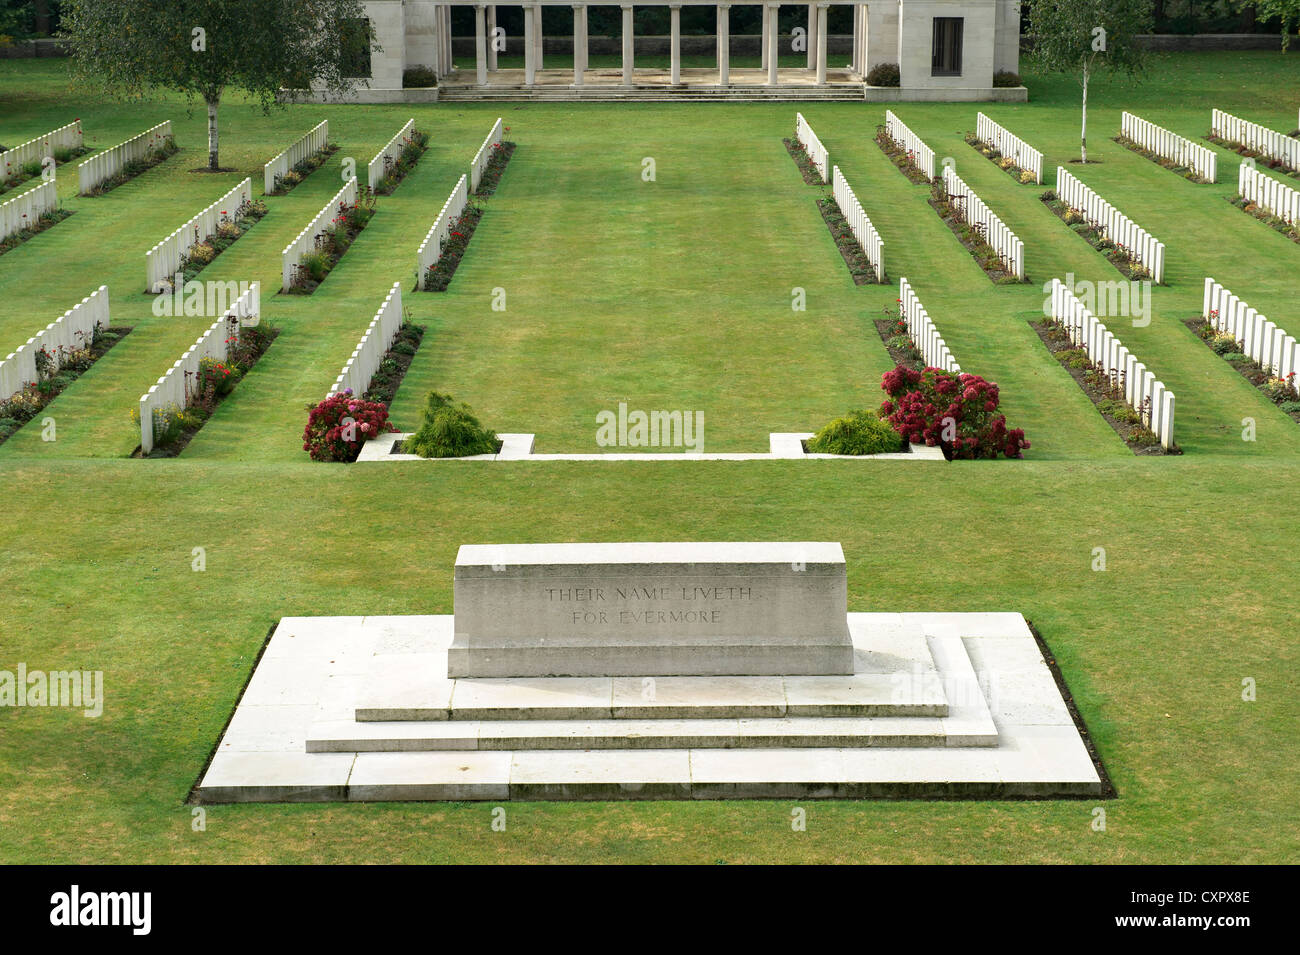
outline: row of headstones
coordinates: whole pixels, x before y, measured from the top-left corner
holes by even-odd
[[[492,151],[502,143],[503,133],[503,118],[498,118],[489,133],[471,161],[470,168],[470,180],[469,187],[471,192],[477,192],[483,176],[491,159]]]
[[[108,327],[110,322],[108,287],[102,286],[93,293],[35,335],[0,362],[0,401],[6,400],[19,391],[38,382],[40,375],[36,354],[43,352],[50,362],[47,374],[58,372],[69,352],[90,347],[96,330]]]
[[[1056,191],[1063,202],[1101,230],[1102,235],[1150,270],[1153,282],[1163,284],[1165,249],[1164,244],[1135,223],[1097,193],[1062,167],[1058,166]]]
[[[255,324],[260,317],[260,285],[254,282],[225,314],[211,325],[139,400],[139,414],[142,453],[147,455],[153,450],[155,441],[155,414],[171,407],[184,409],[196,396],[200,382],[200,366],[205,357],[225,362],[232,344],[237,344],[244,324]]]
[[[73,122],[36,138],[7,150],[0,150],[0,181],[6,180],[29,163],[42,163],[60,149],[74,150],[82,148],[84,143],[82,130],[79,118]]]
[[[1241,345],[1243,353],[1258,363],[1274,377],[1285,380],[1294,374],[1300,374],[1300,343],[1291,335],[1208,276],[1205,280],[1203,299],[1203,318],[1221,332],[1231,334]]]
[[[1244,119],[1216,108],[1212,110],[1211,130],[1214,135],[1231,142],[1239,143],[1283,164],[1291,170],[1300,171],[1300,140],[1264,126]]]
[[[1209,182],[1217,182],[1217,154],[1212,150],[1126,111],[1121,115],[1121,135],[1163,158],[1190,169]]]
[[[216,233],[220,224],[234,219],[237,211],[252,199],[251,177],[244,180],[228,191],[146,252],[147,292],[155,294],[172,289],[176,276],[181,270],[185,258],[194,247]]]
[[[796,137],[798,141],[804,148],[812,163],[817,170],[823,182],[830,182],[831,174],[829,163],[828,152],[801,112],[796,112]]]
[[[1174,446],[1174,394],[1110,332],[1075,295],[1072,290],[1058,279],[1053,277],[1051,287],[1051,317],[1066,330],[1072,343],[1085,349],[1090,361],[1097,365],[1117,386],[1122,387],[1125,400],[1141,417],[1142,423],[1158,437],[1162,447],[1168,449]]]
[[[401,282],[394,284],[328,393],[329,397],[349,390],[353,396],[360,397],[369,389],[370,383],[382,360],[400,330],[403,319]]]
[[[903,146],[916,166],[921,169],[929,181],[935,180],[935,152],[915,134],[890,110],[886,110],[886,129],[890,138]]]
[[[388,161],[395,163],[400,156],[408,139],[414,131],[415,119],[408,120],[398,132],[368,164],[368,184],[371,191],[375,190],[384,177]]]
[[[172,135],[171,122],[165,121],[113,147],[90,157],[78,166],[79,193],[84,196],[105,181],[119,173],[130,162],[144,160],[155,150],[161,147]]]
[[[901,278],[899,290],[900,312],[909,336],[921,354],[927,367],[935,367],[959,375],[961,369],[917,295],[906,278]]]
[[[463,212],[468,202],[468,184],[466,175],[462,175],[448,198],[444,203],[432,226],[417,250],[417,283],[421,288],[425,288],[428,270],[438,262],[449,239],[453,225]]]
[[[994,147],[1004,156],[1011,157],[1018,167],[1033,173],[1036,184],[1043,184],[1043,153],[1034,148],[980,111],[977,115],[977,124],[976,133],[977,139]]]
[[[955,172],[952,166],[945,164],[943,174],[944,187],[949,197],[949,202],[968,224],[978,228],[985,240],[997,253],[1009,271],[1021,280],[1025,280],[1024,259],[1024,243]]]
[[[264,165],[264,194],[270,194],[275,190],[278,179],[284,176],[297,165],[328,145],[328,119],[320,123],[305,135]]]
[[[883,240],[867,215],[856,195],[847,182],[838,166],[834,166],[832,175],[833,195],[854,236],[862,247],[872,267],[878,282],[884,282],[885,271],[883,259]]]
[[[9,200],[0,202],[0,242],[34,225],[42,215],[54,212],[58,207],[57,185],[53,179],[43,181],[40,185]]]
[[[1294,224],[1300,220],[1300,192],[1276,179],[1261,172],[1252,165],[1243,162],[1239,169],[1238,191],[1241,196],[1289,223]]]
[[[504,130],[502,118],[498,118],[489,133],[471,161],[468,175],[461,176],[417,250],[417,289],[425,289],[428,270],[440,260],[455,222],[460,217],[468,203],[470,193],[477,191],[491,158],[493,150],[502,144]]]
[[[303,230],[282,250],[282,290],[286,292],[293,287],[295,269],[301,264],[306,255],[316,249],[317,237],[345,211],[357,203],[358,195],[358,182],[354,175],[313,218]]]

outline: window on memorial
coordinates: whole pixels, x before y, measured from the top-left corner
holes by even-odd
[[[963,25],[964,18],[954,17],[935,17],[933,21],[932,76],[957,76],[961,73]]]
[[[341,71],[343,76],[353,78],[370,77],[372,72],[371,59],[371,24],[369,18],[350,18],[340,23],[341,49]]]

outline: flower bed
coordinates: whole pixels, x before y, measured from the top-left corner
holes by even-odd
[[[488,163],[483,172],[478,189],[475,196],[488,197],[494,194],[498,186],[506,166],[512,157],[517,145],[513,141],[504,141],[494,144]],[[509,132],[509,127],[503,127],[503,132]]]
[[[802,143],[792,138],[784,138],[783,142],[787,150],[799,169],[806,184],[822,186],[824,182]]]
[[[868,256],[852,230],[837,201],[832,196],[822,196],[817,201],[822,217],[856,284],[876,284],[876,273]]]
[[[967,133],[964,138],[967,143],[1021,184],[1032,184],[1036,182],[1034,173],[1021,167],[1009,156],[1003,156],[999,150],[992,145],[981,140],[974,133]]]
[[[28,163],[7,179],[0,181],[0,195],[41,176],[43,166],[38,160]],[[85,156],[94,150],[84,146],[79,148],[65,149],[56,149],[53,153],[56,165],[64,165],[74,160]]]
[[[1098,411],[1136,455],[1182,454],[1176,445],[1166,452],[1161,446],[1159,437],[1142,423],[1142,415],[1127,404],[1124,395],[1123,382],[1112,379],[1098,368],[1089,358],[1086,350],[1074,346],[1064,328],[1048,319],[1029,322],[1049,351],[1074,379],[1084,393],[1092,400]]]
[[[1020,280],[1006,266],[998,252],[987,242],[979,227],[970,225],[954,206],[943,182],[939,180],[933,184],[929,204],[969,252],[972,257],[994,284],[1017,284]]]
[[[382,358],[378,369],[372,377],[369,387],[363,396],[364,400],[380,402],[387,406],[391,404],[413,360],[425,332],[425,326],[403,322],[392,345]]]
[[[1240,195],[1227,199],[1235,206],[1295,242],[1300,242],[1300,223],[1291,223]]]
[[[914,369],[900,365],[882,376],[881,387],[889,397],[880,405],[879,416],[908,442],[941,448],[946,459],[994,459],[1001,455],[1010,458],[1021,458],[1030,445],[1022,429],[1007,429],[1005,415],[997,413],[1000,400],[999,387],[975,374],[950,372],[937,368]]]
[[[1284,379],[1275,377],[1270,371],[1244,353],[1242,343],[1237,341],[1230,333],[1219,332],[1211,322],[1199,316],[1184,321],[1188,328],[1213,351],[1236,369],[1238,373],[1294,420],[1300,423],[1300,391],[1297,387],[1296,373],[1292,372]]]
[[[422,287],[424,291],[440,292],[446,291],[475,231],[484,211],[483,207],[471,201],[460,216],[452,224],[448,240],[436,262],[426,270]]]
[[[1240,156],[1256,159],[1257,164],[1288,177],[1300,179],[1300,170],[1293,170],[1288,167],[1280,160],[1269,156],[1260,151],[1246,146],[1238,142],[1221,138],[1210,132],[1204,137],[1207,141],[1233,152]]]
[[[129,161],[116,174],[100,183],[87,193],[88,196],[101,196],[147,171],[179,152],[179,148],[173,136],[167,136],[159,147],[151,152],[146,159]]]
[[[1210,180],[1205,178],[1187,166],[1183,166],[1142,146],[1124,135],[1112,137],[1114,142],[1136,153],[1168,170],[1173,171],[1196,184],[1209,184]]]
[[[875,140],[882,150],[895,166],[914,184],[929,184],[930,179],[915,162],[912,153],[889,136],[886,125],[882,124],[877,126]]]
[[[1099,228],[1093,223],[1086,220],[1083,214],[1071,208],[1057,196],[1055,190],[1049,189],[1044,192],[1040,198],[1044,205],[1094,248],[1101,252],[1122,275],[1133,281],[1149,280],[1153,277],[1150,268],[1134,260],[1128,250],[1103,237]]]
[[[54,211],[41,214],[32,225],[17,232],[0,241],[0,255],[12,250],[19,245],[72,215],[71,211],[60,208]]]
[[[414,128],[409,137],[404,138],[400,153],[396,159],[385,156],[383,174],[374,191],[380,195],[391,195],[400,184],[413,169],[420,158],[428,148],[429,134]]]
[[[5,400],[0,400],[0,445],[28,421],[35,417],[64,390],[87,370],[130,331],[131,327],[96,328],[89,341],[84,341],[82,347],[66,350],[57,371],[50,373],[55,363],[44,350],[37,354],[36,361],[39,379]]]
[[[303,434],[303,449],[308,452],[312,460],[324,462],[354,462],[367,440],[381,433],[398,431],[388,420],[388,405],[355,397],[349,388],[328,397],[314,406],[308,404],[309,418]]]
[[[367,391],[358,398],[348,389],[330,396],[315,406],[309,406],[309,419],[303,433],[303,448],[315,461],[354,462],[366,441],[380,433],[400,431],[388,419],[388,410],[413,360],[425,332],[425,327],[404,321],[370,381]]]
[[[234,319],[239,340],[231,342],[226,361],[205,358],[201,362],[196,381],[186,383],[186,391],[189,396],[184,409],[173,405],[154,412],[154,449],[147,455],[142,455],[138,447],[132,457],[167,458],[179,455],[235,387],[264,354],[279,333],[279,329],[264,322],[254,326],[239,327]],[[132,408],[132,417],[138,426],[140,414],[139,408]]]
[[[278,196],[287,194],[313,172],[322,166],[332,154],[338,151],[339,147],[336,143],[329,143],[298,163],[283,175],[276,175],[274,179],[274,187],[270,195]]]
[[[363,192],[357,202],[351,205],[341,203],[338,212],[327,228],[316,236],[315,248],[304,256],[303,261],[295,267],[293,285],[287,290],[289,294],[311,294],[337,265],[343,256],[374,215],[376,197],[368,191]]]
[[[897,306],[893,311],[887,307],[883,311],[887,317],[874,320],[875,328],[896,366],[901,366],[918,371],[924,368],[923,356],[908,333],[906,323],[898,313]]]
[[[268,210],[265,202],[255,199],[240,205],[231,217],[224,210],[216,233],[195,244],[182,258],[181,269],[185,283],[194,280],[198,274],[266,215]]]

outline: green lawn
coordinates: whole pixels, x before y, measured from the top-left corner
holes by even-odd
[[[1019,185],[963,142],[979,105],[901,104],[896,110],[1026,241],[1030,285],[995,287],[872,140],[883,106],[810,103],[803,109],[884,237],[890,286],[854,286],[785,147],[795,108],[782,105],[299,106],[267,115],[238,102],[223,109],[223,163],[237,172],[204,174],[205,118],[175,100],[123,105],[68,87],[62,61],[0,61],[0,143],[16,143],[80,117],[91,145],[108,147],[168,117],[183,152],[101,199],[75,198],[75,169],[59,170],[69,219],[0,258],[0,357],[103,283],[110,286],[114,321],[136,330],[46,409],[59,429],[51,444],[30,424],[0,448],[7,519],[0,533],[0,668],[103,669],[108,703],[101,720],[62,710],[0,709],[0,861],[851,861],[1292,862],[1300,851],[1294,735],[1299,716],[1293,587],[1300,430],[1183,327],[1200,310],[1202,278],[1210,274],[1294,334],[1300,326],[1294,291],[1300,248],[1231,206],[1238,160],[1220,149],[1220,185],[1196,186],[1113,143],[1122,108],[1197,139],[1214,105],[1289,132],[1300,104],[1300,56],[1245,53],[1171,56],[1142,87],[1105,83],[1091,92],[1090,166],[1070,168],[1167,245],[1168,286],[1156,289],[1150,326],[1107,323],[1177,394],[1178,458],[1133,457],[1030,329],[1052,275],[1114,281],[1120,274]],[[453,554],[461,542],[819,538],[844,542],[853,610],[1020,610],[1052,646],[1119,790],[1104,834],[1091,831],[1091,801],[813,803],[807,833],[791,833],[787,803],[518,804],[505,834],[491,831],[489,805],[209,806],[207,832],[192,833],[185,799],[238,696],[269,626],[283,614],[450,613]],[[765,450],[768,431],[810,430],[851,407],[876,406],[888,357],[871,323],[895,298],[898,276],[910,279],[963,367],[1000,383],[1007,417],[1034,442],[1025,461],[931,465],[794,463],[313,466],[299,445],[306,404],[323,396],[393,282],[402,281],[412,319],[430,328],[392,410],[398,425],[415,427],[424,391],[449,390],[498,430],[536,432],[539,451],[595,451],[595,414],[626,400],[632,408],[703,410],[706,451]],[[201,276],[264,282],[263,313],[283,334],[177,460],[133,461],[132,404],[212,320],[156,318],[144,293],[144,251],[221,193],[264,162],[325,117],[342,149]],[[366,162],[410,116],[433,136],[430,150],[314,296],[278,296],[280,251],[339,187],[343,158]],[[415,249],[497,114],[519,147],[447,293],[412,293]],[[1068,79],[1028,77],[1031,103],[982,107],[1057,163],[1078,155],[1078,86]],[[807,312],[791,311],[791,288],[807,290]],[[1093,548],[1106,548],[1109,570],[1091,572]],[[1239,699],[1245,677],[1258,681],[1258,702]],[[207,572],[189,569],[196,546],[207,549]],[[1240,440],[1245,417],[1257,421],[1257,441]],[[644,158],[655,159],[656,182],[641,180]],[[494,289],[506,290],[506,311],[491,310]]]

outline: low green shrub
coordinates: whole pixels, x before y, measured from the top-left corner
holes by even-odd
[[[852,455],[864,455],[899,452],[905,448],[905,441],[892,426],[878,417],[873,411],[855,410],[846,416],[833,420],[808,440],[806,445],[808,453]]]
[[[993,77],[993,88],[1013,88],[1023,85],[1019,74],[1014,71],[997,71]]]
[[[899,87],[901,83],[900,66],[895,63],[882,63],[872,68],[867,74],[866,81],[868,85],[879,87]]]
[[[436,71],[426,66],[417,66],[403,70],[403,88],[423,88],[434,87],[438,85]]]
[[[403,451],[427,458],[446,458],[495,453],[500,446],[496,433],[484,428],[465,403],[456,403],[450,395],[431,391],[427,396],[421,424],[417,432],[403,443]]]

